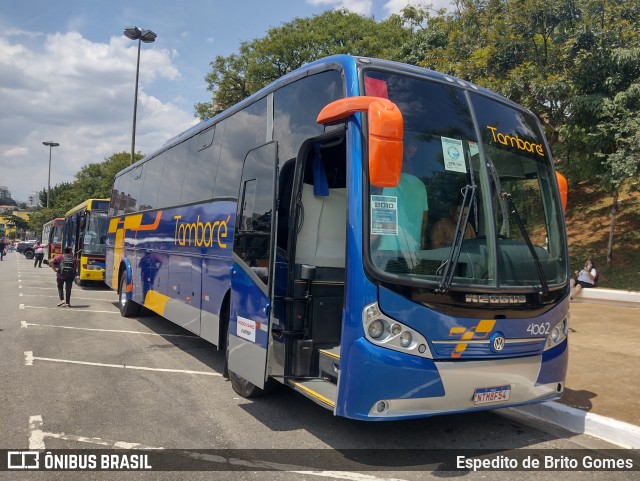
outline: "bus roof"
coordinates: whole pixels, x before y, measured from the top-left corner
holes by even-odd
[[[451,84],[463,89],[472,90],[521,110],[529,111],[520,105],[494,92],[453,76],[428,69],[399,62],[366,57],[341,54],[326,57],[304,65],[285,75],[229,108],[213,117],[202,121],[166,141],[162,147],[119,172],[116,177],[132,169],[173,146],[182,142],[255,102],[269,93],[297,80],[326,70],[335,69],[356,76],[358,68],[379,68],[433,79],[440,82]],[[356,85],[356,93],[347,91],[347,96],[361,95]]]
[[[65,218],[79,211],[84,210],[89,210],[89,211],[93,210],[93,203],[97,201],[109,202],[111,200],[108,198],[104,199],[89,199],[74,207],[68,211],[65,215]]]

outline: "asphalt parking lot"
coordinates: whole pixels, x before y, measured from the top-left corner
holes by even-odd
[[[156,315],[122,319],[117,306],[117,294],[103,285],[73,288],[70,308],[57,307],[58,297],[52,270],[33,268],[33,262],[13,253],[0,266],[0,386],[0,449],[56,450],[137,449],[195,450],[188,455],[204,458],[208,449],[221,450],[213,458],[215,479],[266,479],[260,465],[249,458],[256,453],[269,453],[268,479],[345,479],[355,481],[375,481],[385,479],[422,480],[432,476],[425,471],[437,471],[437,464],[422,471],[400,459],[388,459],[389,465],[354,468],[341,464],[350,454],[364,450],[399,450],[484,449],[502,455],[505,451],[543,449],[561,453],[587,449],[608,450],[616,447],[597,439],[556,429],[548,430],[544,425],[504,413],[488,411],[390,423],[362,423],[338,417],[289,389],[281,388],[268,397],[252,400],[238,398],[222,375],[224,355],[209,343]],[[34,480],[51,479],[52,473],[38,471],[9,478]],[[566,472],[566,480],[582,480],[599,473]],[[88,479],[87,473],[59,472],[59,479]],[[176,479],[177,473],[153,471],[151,479]],[[513,472],[491,472],[492,479],[512,480]],[[189,473],[188,479],[211,479],[211,471]],[[335,462],[334,469],[312,470],[324,461]],[[616,473],[616,479],[633,479],[632,472]],[[112,473],[114,479],[130,479],[131,473]]]

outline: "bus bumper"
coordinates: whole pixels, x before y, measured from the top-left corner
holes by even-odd
[[[105,269],[98,269],[96,270],[83,270],[80,274],[79,279],[82,281],[97,281],[101,282],[105,280]]]
[[[550,400],[558,397],[563,393],[568,355],[567,341],[540,355],[515,358],[466,361],[438,361],[412,356],[378,347],[361,338],[354,343],[349,352],[348,365],[342,374],[340,382],[340,394],[335,414],[355,419],[378,420],[391,420],[424,417],[441,414],[501,408]],[[474,392],[478,389],[509,386],[509,400],[480,404],[474,403]]]

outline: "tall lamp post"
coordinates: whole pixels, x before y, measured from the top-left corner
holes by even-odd
[[[134,101],[133,118],[130,165],[134,163],[135,145],[136,121],[137,107],[138,89],[139,73],[140,57],[141,43],[153,43],[158,35],[150,30],[141,29],[135,26],[130,27],[126,27],[124,31],[124,35],[131,40],[138,40],[135,88]]]
[[[49,154],[49,159],[48,178],[47,197],[46,206],[47,210],[49,208],[50,194],[50,186],[51,164],[51,158],[52,148],[55,147],[59,146],[61,144],[51,141],[45,141],[44,140],[43,145],[48,146],[50,151]]]

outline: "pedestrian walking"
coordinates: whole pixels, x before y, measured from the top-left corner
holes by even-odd
[[[60,301],[57,305],[61,307],[71,307],[70,302],[71,290],[75,276],[76,264],[71,246],[64,247],[63,253],[56,256],[53,260],[50,265],[56,272],[57,287]]]
[[[0,261],[3,261],[3,259],[6,254],[6,243],[5,239],[0,239]]]
[[[34,268],[37,267],[42,268],[42,263],[44,256],[44,245],[38,242],[34,245]]]

